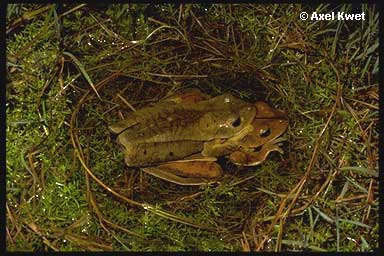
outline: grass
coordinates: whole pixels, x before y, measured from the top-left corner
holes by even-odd
[[[6,238],[8,251],[187,251],[372,251],[378,248],[378,12],[375,5],[320,5],[316,7],[296,4],[276,5],[228,4],[145,5],[141,4],[107,5],[16,5],[7,5],[7,93],[6,184],[7,215]],[[179,90],[190,87],[197,88],[213,96],[229,91],[244,100],[252,102],[263,100],[286,112],[291,124],[285,134],[284,155],[272,153],[261,166],[236,168],[225,159],[221,162],[226,174],[219,185],[192,187],[171,184],[124,165],[123,156],[110,134],[107,127],[131,111]],[[310,13],[316,10],[320,13],[341,10],[348,13],[366,13],[367,21],[300,21],[299,14],[303,11]]]

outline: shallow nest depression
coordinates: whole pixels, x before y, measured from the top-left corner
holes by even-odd
[[[301,21],[298,17],[303,10],[310,13],[316,9],[300,5],[243,5],[237,4],[189,5],[46,5],[12,5],[13,15],[7,16],[7,61],[18,65],[7,65],[10,82],[7,87],[7,177],[7,250],[114,250],[285,251],[289,250],[334,251],[369,251],[378,247],[378,32],[378,14],[373,5],[317,6],[316,11],[325,13],[336,10],[353,13],[366,12],[368,22],[329,21],[325,22]],[[179,186],[126,166],[121,152],[107,126],[126,117],[128,113],[180,91],[186,88],[197,88],[213,97],[227,91],[248,102],[262,100],[285,112],[290,122],[283,145],[284,154],[273,153],[258,167],[236,167],[225,158],[220,161],[226,176],[218,184],[201,186]],[[20,115],[24,110],[33,119],[44,117],[43,125],[31,123],[20,125]],[[16,111],[18,104],[23,102],[24,93],[36,98],[24,103],[31,107]],[[44,52],[48,55],[41,66],[33,64]],[[29,19],[19,19],[22,13],[30,14]],[[65,198],[51,198],[55,194],[65,194]],[[25,137],[22,144],[18,138],[20,131]],[[21,166],[16,163],[21,157],[25,163]]]

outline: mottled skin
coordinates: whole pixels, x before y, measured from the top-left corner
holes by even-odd
[[[141,109],[131,114],[125,119],[109,127],[111,131],[118,134],[117,142],[122,145],[125,156],[125,161],[128,166],[138,166],[148,173],[175,183],[185,185],[199,185],[214,181],[222,175],[222,169],[215,161],[218,156],[229,155],[230,160],[236,165],[257,165],[264,161],[269,153],[273,151],[281,151],[277,144],[281,139],[277,138],[287,129],[288,122],[283,113],[270,107],[265,102],[258,102],[251,104],[243,101],[229,94],[224,94],[210,99],[208,95],[203,94],[199,90],[193,89],[165,99],[156,104]],[[256,153],[253,149],[262,147]]]
[[[217,139],[228,139],[240,132],[246,127],[250,127],[256,111],[252,104],[247,103],[236,98],[229,94],[226,94],[210,99],[199,101],[193,104],[176,103],[174,98],[167,99],[151,106],[143,108],[131,114],[125,119],[109,127],[111,131],[118,134],[117,142],[124,147],[125,161],[128,166],[148,166],[165,162],[183,159],[191,155],[202,151],[205,142]]]

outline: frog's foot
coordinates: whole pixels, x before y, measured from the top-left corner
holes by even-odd
[[[193,162],[173,162],[164,164],[154,167],[140,168],[147,173],[162,179],[181,185],[200,185],[214,183],[216,179],[222,175],[222,171],[221,166],[214,162],[206,162],[197,161]]]
[[[234,152],[230,154],[230,161],[235,164],[237,165],[246,166],[253,166],[261,164],[266,159],[270,152],[277,151],[281,153],[283,153],[283,151],[278,144],[278,143],[287,140],[283,138],[278,138],[276,139],[266,143],[267,144],[263,145],[260,151],[254,152],[249,151],[244,149],[245,150],[239,150]]]

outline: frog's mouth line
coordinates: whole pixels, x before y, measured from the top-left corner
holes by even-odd
[[[256,147],[251,150],[250,151],[250,152],[254,152],[255,153],[260,152],[263,147],[263,145],[259,145],[261,146]]]

